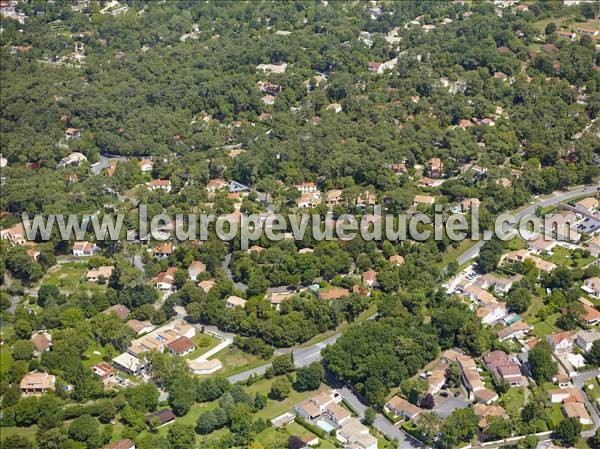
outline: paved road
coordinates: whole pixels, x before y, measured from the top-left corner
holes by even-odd
[[[247,285],[243,284],[244,283],[237,282],[234,280],[232,272],[229,266],[230,265],[231,257],[231,253],[228,253],[225,257],[223,263],[222,262],[222,267],[228,279],[232,281],[234,285],[235,289],[244,292],[247,290]]]
[[[541,199],[537,199],[530,205],[514,214],[517,223],[522,218],[528,215],[533,215],[538,207],[544,207],[556,205],[561,202],[567,201],[587,193],[591,194],[598,191],[600,189],[600,185],[593,185],[589,186],[582,186],[566,192],[555,193],[552,197]],[[486,242],[482,240],[466,251],[457,258],[458,265],[461,265],[478,255],[481,248],[484,244]]]

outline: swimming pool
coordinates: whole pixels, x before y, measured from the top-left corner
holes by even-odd
[[[328,422],[326,420],[320,419],[322,420],[317,421],[316,425],[328,433],[334,430],[334,426],[333,426]]]

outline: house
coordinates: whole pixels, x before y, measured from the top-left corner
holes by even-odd
[[[470,284],[465,287],[457,286],[458,290],[463,292],[463,294],[467,296],[472,300],[478,303],[483,306],[491,304],[496,303],[496,298],[490,293],[484,289],[474,284]]]
[[[151,181],[147,183],[148,188],[153,191],[160,190],[170,193],[172,191],[172,187],[171,180],[167,179],[166,180],[162,180],[158,179],[159,180],[151,180]]]
[[[315,183],[313,182],[305,182],[301,184],[299,184],[294,186],[297,190],[301,192],[301,194],[314,193],[318,191]]]
[[[433,178],[441,177],[443,175],[443,171],[444,165],[441,159],[437,157],[435,157],[430,159],[428,163],[429,169],[429,176]]]
[[[480,403],[475,403],[472,408],[476,416],[480,418],[478,425],[480,429],[485,430],[488,425],[488,418],[493,417],[505,417],[507,416],[506,412],[504,408],[500,406],[491,406]]]
[[[508,188],[511,187],[512,183],[513,182],[509,179],[505,177],[504,177],[497,179],[495,182],[495,184],[500,186],[504,188]]]
[[[477,366],[474,360],[470,357],[462,355],[458,355],[454,357],[458,363],[461,370],[461,379],[469,395],[469,396],[482,403],[488,405],[498,399],[498,395],[493,391],[487,389],[477,369]]]
[[[143,172],[151,172],[153,169],[153,162],[147,159],[143,159],[138,162],[138,165],[139,169]]]
[[[23,223],[20,222],[7,229],[0,230],[0,239],[4,240],[8,240],[13,246],[22,246],[26,244],[27,240],[25,236],[26,232]]]
[[[369,62],[368,66],[368,70],[373,73],[382,74],[387,70],[392,70],[396,68],[398,60],[398,58],[394,58],[390,60],[385,62]]]
[[[244,308],[245,306],[247,301],[237,296],[232,295],[227,298],[226,303],[226,307],[233,309],[233,308],[237,307]]]
[[[533,241],[528,241],[527,244],[529,250],[536,254],[547,253],[551,254],[552,249],[559,243],[555,240],[541,235]]]
[[[334,402],[330,402],[326,407],[324,412],[324,416],[328,418],[334,424],[339,427],[347,420],[350,419],[351,415],[350,412]]]
[[[198,283],[198,286],[203,293],[207,294],[216,284],[217,283],[213,280],[206,280]]]
[[[426,393],[429,394],[434,395],[438,393],[446,383],[446,371],[447,365],[442,363],[442,366],[428,374],[426,379],[429,385]]]
[[[164,291],[168,291],[172,289],[174,285],[174,278],[177,268],[175,267],[169,267],[166,271],[158,274],[155,279],[155,285],[157,289]]]
[[[140,361],[137,357],[127,352],[125,352],[116,357],[112,360],[115,367],[128,374],[136,376],[140,375],[145,368],[145,364]]]
[[[335,189],[327,191],[326,198],[326,204],[328,207],[332,207],[341,204],[343,198],[342,195],[343,191],[338,189]]]
[[[319,417],[322,413],[320,408],[313,402],[310,399],[298,404],[294,407],[296,414],[309,421]]]
[[[586,352],[590,351],[594,342],[595,341],[600,339],[600,334],[595,330],[581,330],[575,334],[575,344],[579,347]]]
[[[216,179],[211,179],[208,183],[206,189],[209,193],[214,193],[219,190],[228,189],[229,187],[229,183],[222,179],[218,178]]]
[[[336,434],[336,439],[347,446],[346,447],[356,449],[377,449],[377,439],[370,434],[368,428],[356,419],[353,418],[346,421]]]
[[[282,74],[286,72],[285,71],[287,67],[287,63],[280,63],[278,64],[260,64],[256,66],[257,71],[262,71],[268,73]]]
[[[591,296],[595,298],[600,298],[600,277],[593,277],[584,280],[584,284],[581,288],[585,291]]]
[[[590,253],[596,257],[600,256],[600,234],[598,234],[592,239],[588,242],[588,248],[590,252]]]
[[[20,390],[24,396],[44,394],[50,390],[55,390],[55,386],[56,380],[55,376],[44,372],[34,372],[36,371],[23,375],[20,384]]]
[[[570,331],[565,331],[551,334],[546,337],[547,342],[555,353],[565,353],[571,351],[573,346],[573,337]]]
[[[554,33],[561,38],[564,38],[570,40],[574,40],[577,38],[577,34],[566,30],[558,30]]]
[[[314,447],[319,445],[319,439],[317,436],[310,434],[300,437],[300,438],[305,445],[309,447]]]
[[[421,204],[427,205],[430,206],[434,204],[436,199],[432,196],[426,195],[416,195],[413,202],[413,206],[417,206]]]
[[[460,203],[460,205],[462,212],[466,212],[474,208],[476,209],[480,207],[480,200],[477,198],[464,198]]]
[[[477,279],[476,284],[480,287],[487,290],[493,286],[495,294],[504,294],[508,293],[515,283],[520,282],[525,276],[517,274],[509,278],[491,273],[487,273]]]
[[[107,446],[103,449],[136,449],[135,443],[129,439],[125,438],[127,439],[122,439],[113,443],[108,446]]]
[[[188,268],[188,273],[189,277],[192,281],[196,281],[199,274],[205,272],[206,270],[206,266],[203,262],[199,261],[193,261]]]
[[[551,262],[547,261],[538,257],[529,255],[526,260],[531,260],[534,264],[537,269],[542,272],[550,273],[556,269],[557,267],[558,266]]]
[[[83,154],[79,152],[74,152],[61,159],[58,165],[58,168],[63,168],[69,166],[79,166],[83,162],[87,161],[87,157]]]
[[[404,257],[400,255],[392,255],[394,256],[390,256],[389,260],[390,264],[395,265],[393,266],[398,266],[402,265],[405,261]]]
[[[414,423],[423,410],[405,399],[395,395],[385,404],[384,408],[387,412],[392,413],[397,417],[409,420]]]
[[[97,246],[93,243],[85,241],[78,241],[73,244],[72,253],[75,257],[93,256],[97,250]]]
[[[140,335],[148,333],[154,330],[155,326],[151,322],[147,321],[142,321],[135,319],[127,321],[127,326],[131,328],[137,335]]]
[[[476,310],[476,315],[481,319],[482,323],[490,326],[497,321],[506,316],[508,312],[506,306],[505,302],[495,302],[486,305]]]
[[[153,256],[159,259],[163,259],[166,258],[174,252],[174,247],[173,243],[169,242],[165,242],[160,244],[153,248]]]
[[[275,96],[271,95],[266,95],[261,98],[263,104],[268,105],[274,105],[276,98]]]
[[[526,386],[526,381],[521,372],[520,366],[505,353],[497,350],[489,352],[483,356],[484,363],[488,369],[497,380],[506,383],[512,387],[517,386]]]
[[[442,179],[436,179],[425,177],[421,177],[418,181],[418,186],[423,187],[438,187],[443,184],[446,181]]]
[[[65,132],[65,138],[68,140],[76,140],[80,138],[81,137],[80,130],[76,128],[67,128]]]
[[[551,43],[547,43],[542,46],[542,51],[543,51],[548,54],[556,52],[558,49],[555,45]]]
[[[113,367],[109,364],[105,362],[101,362],[92,366],[92,372],[98,376],[104,381],[110,379],[114,377],[114,372]]]
[[[533,328],[523,321],[518,321],[511,325],[499,330],[497,333],[497,337],[499,341],[504,341],[510,339],[521,339],[525,337],[528,332]]]
[[[123,439],[118,441],[117,441],[104,448],[106,449],[136,449],[134,442],[129,439]]]
[[[117,315],[119,319],[124,320],[127,318],[130,313],[130,312],[129,308],[124,305],[120,304],[116,304],[114,305],[109,307],[103,311],[102,312],[102,313],[107,315],[113,313]]]
[[[573,418],[577,419],[582,425],[592,425],[593,423],[592,419],[589,413],[585,407],[584,403],[580,402],[568,402],[563,404],[562,409],[565,416],[570,419]]]
[[[582,392],[574,387],[566,388],[557,389],[549,391],[549,398],[552,403],[573,402],[584,402],[584,398]]]
[[[591,302],[584,298],[579,298],[579,302],[582,304],[583,309],[583,313],[580,318],[588,325],[594,325],[600,323],[600,311],[597,310]]]
[[[101,280],[107,281],[113,273],[114,267],[112,266],[99,266],[98,268],[89,270],[86,274],[86,279],[90,282],[97,282]]]
[[[349,296],[350,294],[349,290],[345,288],[337,287],[332,287],[323,290],[319,292],[319,299],[326,300],[334,300],[343,298]]]
[[[316,193],[309,193],[301,195],[296,201],[297,208],[304,209],[313,208],[320,205],[321,201],[320,194]]]
[[[170,423],[175,422],[176,416],[173,411],[168,409],[164,409],[150,414],[146,416],[146,420],[150,426],[154,426],[161,427]]]
[[[334,113],[338,113],[342,112],[342,108],[341,104],[337,103],[330,103],[326,108],[327,111],[333,111]]]
[[[31,337],[31,341],[34,346],[34,355],[38,356],[45,352],[49,350],[52,345],[52,338],[50,334],[43,331],[39,331],[34,333]]]
[[[363,280],[363,281],[367,286],[372,287],[377,286],[377,272],[373,271],[374,270],[371,270],[364,272],[362,276]]]
[[[171,342],[166,345],[168,349],[170,354],[175,355],[181,356],[181,357],[185,356],[189,354],[195,350],[195,346],[192,340],[184,336],[180,336],[180,337]]]
[[[292,413],[288,412],[283,413],[283,414],[271,419],[270,421],[273,427],[275,428],[279,428],[287,425],[294,421],[295,417]]]
[[[578,27],[575,27],[576,32],[586,35],[594,37],[594,36],[598,36],[600,34],[600,30],[596,27],[597,28],[592,28],[580,26],[576,26]]]

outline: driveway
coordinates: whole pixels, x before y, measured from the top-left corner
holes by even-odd
[[[448,417],[455,409],[462,408],[467,408],[471,402],[457,397],[458,398],[450,397],[446,398],[440,397],[435,397],[436,405],[433,409],[440,417],[444,419]]]

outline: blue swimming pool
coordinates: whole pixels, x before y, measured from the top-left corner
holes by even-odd
[[[317,420],[317,425],[322,429],[328,433],[335,428],[330,423],[322,419],[318,421]]]

